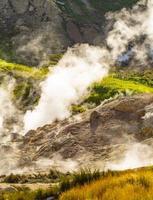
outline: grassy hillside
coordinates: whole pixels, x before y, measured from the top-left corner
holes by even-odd
[[[72,108],[73,113],[78,113],[83,112],[87,109],[83,107],[86,103],[89,104],[99,105],[103,101],[112,97],[120,95],[131,95],[137,93],[153,93],[153,72],[147,71],[142,73],[129,72],[131,73],[124,72],[120,73],[120,72],[110,75],[104,79],[90,86],[90,92],[88,96],[87,95],[81,105],[73,105]],[[0,59],[0,84],[7,75],[16,78],[16,83],[13,94],[14,94],[14,100],[18,102],[22,107],[31,106],[37,103],[39,99],[40,93],[39,89],[39,84],[47,75],[48,71],[48,67],[40,68],[36,68],[9,62]],[[50,60],[51,60],[50,64],[54,67],[62,55],[58,55],[51,56]]]
[[[57,199],[62,200],[153,200],[153,167],[147,167],[138,169],[122,171],[114,171],[102,172],[96,171],[92,172],[88,169],[82,170],[80,172],[63,174],[51,171],[51,174],[40,174],[33,176],[33,186],[37,184],[36,179],[42,183],[42,181],[47,180],[47,184],[50,184],[50,187],[37,190],[32,190],[28,188],[28,183],[29,179],[24,175],[23,176],[17,175],[11,175],[5,178],[6,181],[13,184],[11,185],[17,189],[11,192],[7,191],[3,192],[0,192],[0,199],[5,200],[43,200],[49,198]],[[15,185],[12,183],[18,183],[13,181],[19,180],[20,185]],[[23,183],[27,183],[26,186],[22,185],[22,180],[24,180]],[[30,181],[32,176],[29,175]]]
[[[101,179],[85,185],[80,187],[79,186],[66,192],[61,195],[60,200],[152,200],[153,198],[153,168],[151,167],[152,168],[147,168],[136,170],[131,170],[123,172],[113,172],[107,173],[106,177],[102,177]]]
[[[16,75],[23,77],[28,77],[26,78],[30,77],[36,79],[40,79],[42,78],[47,74],[48,70],[47,68],[41,68],[29,67],[24,65],[13,63],[8,62],[4,60],[0,59],[0,72],[2,75],[2,72],[8,74],[6,73],[11,74],[15,76]]]
[[[85,101],[85,102],[94,103],[97,105],[98,105],[104,100],[119,94],[128,95],[138,93],[153,93],[153,89],[152,87],[133,80],[126,80],[118,78],[111,76],[108,77],[97,83],[93,84],[92,89],[91,87],[91,92],[89,96]]]

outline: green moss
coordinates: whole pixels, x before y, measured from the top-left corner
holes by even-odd
[[[72,113],[75,114],[82,113],[86,111],[85,107],[81,105],[73,105],[71,108]]]

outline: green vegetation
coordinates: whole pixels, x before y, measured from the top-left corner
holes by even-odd
[[[99,170],[92,171],[89,169],[83,169],[78,172],[70,173],[69,172],[65,174],[55,170],[50,170],[49,173],[43,174],[23,175],[18,175],[10,174],[9,176],[5,176],[1,177],[2,181],[0,182],[11,183],[20,183],[19,188],[16,184],[15,186],[17,190],[18,191],[6,192],[0,192],[0,199],[6,200],[20,200],[18,199],[27,200],[43,200],[48,197],[53,197],[58,200],[59,195],[63,192],[76,186],[83,185],[87,184],[85,183],[90,183],[91,181],[99,179],[103,174],[98,171]],[[39,183],[47,183],[51,184],[50,188],[33,191],[24,186],[21,185],[24,183],[34,183],[32,184]],[[52,184],[55,183],[54,185]]]
[[[64,193],[60,196],[60,200],[152,200],[153,198],[153,168],[151,167],[149,168],[144,168],[136,170],[129,170],[121,172],[110,172],[104,173],[104,177],[103,175],[100,180],[94,181],[92,183],[84,185],[85,186],[79,186],[68,191]]]
[[[92,171],[89,169],[82,169],[78,172],[74,172],[74,173],[69,175],[65,177],[63,177],[62,181],[60,183],[60,192],[63,192],[71,188],[78,186],[84,185],[91,182],[91,181],[99,179],[102,175],[99,170]]]
[[[86,108],[82,105],[72,105],[71,109],[72,113],[73,114],[82,113],[86,111]]]
[[[54,66],[58,63],[58,61],[62,58],[63,54],[51,54],[50,57],[50,61],[49,65]]]
[[[147,86],[153,87],[153,71],[151,70],[148,70],[144,71],[137,72],[127,71],[129,72],[125,71],[119,72],[114,75],[117,78],[123,80],[133,81],[139,83],[143,84]]]
[[[108,76],[110,77],[105,78],[101,81],[97,83],[93,84],[93,85],[91,88],[91,92],[89,96],[85,101],[85,102],[94,103],[97,105],[99,105],[103,100],[108,99],[111,97],[113,97],[116,95],[122,94],[127,95],[127,94],[144,93],[153,93],[153,88],[148,85],[148,86],[143,84],[140,82],[133,80],[120,79],[112,76]]]
[[[105,1],[99,0],[90,0],[89,3],[90,1],[89,7],[93,8],[92,9],[88,8],[88,7],[85,2],[86,1],[80,0],[72,0],[74,1],[66,0],[57,0],[56,2],[59,7],[62,11],[66,15],[74,20],[79,23],[83,23],[100,22],[100,24],[103,20],[101,19],[103,18],[105,13],[110,11],[114,11],[122,9],[124,7],[131,7],[139,0],[120,0],[116,1],[110,0]],[[96,15],[93,15],[92,12],[95,8],[96,12]]]
[[[132,5],[133,5],[139,0],[123,0],[125,1],[121,0],[116,1],[110,0],[105,1],[97,0],[90,0],[91,3],[93,7],[99,10],[100,10],[105,13],[109,11],[114,11],[122,9],[124,7],[132,7]]]
[[[48,72],[48,68],[42,67],[44,68],[40,68],[30,67],[24,65],[13,63],[6,62],[5,60],[0,59],[0,73],[12,74],[16,76],[25,77],[30,77],[35,79],[39,79],[44,78],[44,77],[47,73]]]
[[[50,182],[50,187],[47,189],[41,189],[33,191],[26,186],[19,185],[19,186],[15,185],[16,190],[10,192],[8,191],[0,192],[0,200],[43,200],[49,197],[54,197],[55,199],[66,200],[117,200],[153,200],[153,167],[142,168],[138,169],[122,171],[114,171],[100,172],[96,170],[92,171],[89,169],[85,169],[78,172],[64,174],[57,171],[52,170],[47,174],[39,174],[35,175],[37,181],[32,183],[37,183],[41,180],[45,180],[44,177],[49,177],[49,173],[51,177],[49,184]],[[22,179],[21,176],[26,177],[26,175],[11,175],[7,177],[11,181]],[[25,183],[24,181],[19,183]],[[56,183],[54,185],[51,183]]]
[[[39,81],[35,82],[33,80],[29,79],[23,80],[25,81],[18,79],[20,80],[16,80],[16,83],[13,90],[13,95],[12,99],[19,109],[24,110],[28,109],[27,108],[27,107],[36,105],[38,103],[40,96],[40,94]],[[37,83],[36,85],[34,84]]]
[[[109,76],[98,82],[93,84],[89,89],[90,91],[89,95],[85,97],[84,101],[78,105],[72,105],[71,109],[73,114],[85,112],[87,108],[90,108],[90,105],[96,106],[106,99],[113,98],[120,95],[130,95],[140,93],[153,93],[153,71],[137,72],[132,72],[128,73],[125,71],[123,72],[118,72]],[[33,106],[36,105],[40,97],[40,91],[39,84],[45,77],[49,71],[47,67],[41,68],[30,67],[18,64],[12,63],[7,62],[3,60],[0,60],[0,82],[2,82],[4,77],[7,75],[14,77],[16,79],[16,83],[13,92],[13,99],[19,107],[21,109],[25,109],[29,106]],[[50,57],[52,65],[56,64],[62,56],[61,54],[55,54]]]
[[[28,175],[29,174],[24,175],[23,173],[23,175],[17,174],[11,174],[7,176],[3,175],[1,178],[0,176],[1,182],[6,183],[17,183],[21,184],[26,183],[38,183],[36,182],[43,183],[56,183],[60,182],[64,175],[66,177],[67,175],[59,171],[55,170],[52,170],[52,169],[47,173],[36,173]]]
[[[43,200],[49,197],[53,197],[57,199],[58,195],[58,191],[57,193],[55,186],[54,188],[50,187],[49,189],[40,189],[35,191],[31,191],[29,188],[21,187],[16,189],[18,189],[18,191],[14,192],[1,192],[0,195],[0,200]]]
[[[148,71],[144,72],[134,72],[128,73],[124,72],[120,72],[110,75],[102,80],[91,85],[89,89],[90,91],[89,95],[88,95],[80,105],[73,105],[72,108],[72,113],[74,114],[83,112],[93,104],[95,106],[99,105],[102,102],[107,99],[108,99],[120,96],[131,95],[141,93],[153,93],[153,72],[151,71]]]

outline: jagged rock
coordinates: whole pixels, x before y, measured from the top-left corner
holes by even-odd
[[[149,94],[144,94],[142,95],[130,96],[120,98],[112,101],[100,106],[93,110],[83,114],[80,120],[72,121],[66,120],[62,122],[56,122],[50,125],[45,126],[37,129],[36,131],[30,132],[25,137],[25,141],[26,141],[22,147],[23,154],[22,157],[30,157],[31,160],[38,160],[43,157],[53,159],[59,154],[61,159],[66,160],[70,159],[74,160],[79,163],[79,166],[85,166],[89,165],[93,167],[98,165],[102,166],[102,164],[111,160],[119,159],[123,157],[128,145],[133,142],[146,142],[147,139],[153,139],[153,127],[149,123],[149,119],[152,123],[152,114],[148,115],[148,112],[151,112],[153,103],[153,95]]]

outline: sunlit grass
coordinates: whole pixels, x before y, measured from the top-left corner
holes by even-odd
[[[120,94],[124,95],[128,95],[140,93],[153,93],[153,88],[152,86],[148,86],[145,84],[130,80],[127,80],[116,78],[110,75],[111,76],[109,76],[98,82],[93,84],[91,87],[91,91],[89,95],[85,100],[85,102],[92,103],[98,105],[103,101],[106,99],[108,99],[115,96],[116,95],[120,95]]]
[[[18,75],[19,76],[24,77],[28,76],[27,77],[37,78],[35,79],[40,79],[42,78],[47,74],[48,70],[47,68],[39,68],[27,66],[19,64],[7,62],[7,61],[0,59],[0,72],[10,73],[14,73]]]
[[[153,93],[153,82],[152,84],[153,77],[153,73],[144,73],[142,77],[139,74],[131,73],[129,75],[125,74],[121,74],[117,71],[116,74],[111,74],[107,77],[98,82],[97,82],[90,86],[90,90],[89,95],[86,96],[81,104],[82,105],[72,105],[72,114],[85,112],[88,108],[87,109],[86,105],[94,105],[94,106],[98,105],[105,100],[120,95],[130,95],[140,93]],[[10,75],[17,80],[17,84],[15,87],[14,94],[17,99],[28,99],[28,95],[26,94],[31,94],[31,89],[33,90],[32,94],[36,92],[33,91],[38,89],[33,87],[34,85],[39,86],[39,82],[41,82],[47,75],[49,71],[48,67],[43,67],[39,68],[22,65],[21,64],[11,63],[4,60],[0,59],[0,72],[1,84],[5,75]],[[59,60],[63,56],[56,54],[52,55],[50,59],[53,63],[49,66],[55,66]],[[35,101],[34,99],[34,103],[39,100],[39,95],[38,93]],[[38,80],[37,84],[35,84],[35,80]],[[26,101],[27,106],[29,101]],[[34,98],[30,98],[30,101]],[[23,94],[23,98],[22,97]]]
[[[153,198],[153,170],[151,169],[143,169],[139,170],[133,170],[124,172],[120,172],[115,175],[110,174],[106,177],[104,177],[99,180],[81,187],[78,187],[66,192],[61,195],[60,200],[152,200]]]
[[[110,88],[113,88],[121,91],[124,90],[129,90],[134,91],[138,93],[148,93],[153,92],[153,88],[148,86],[144,85],[143,84],[132,81],[122,80],[116,78],[110,77],[108,77],[104,79],[100,82],[97,84],[105,85]]]

